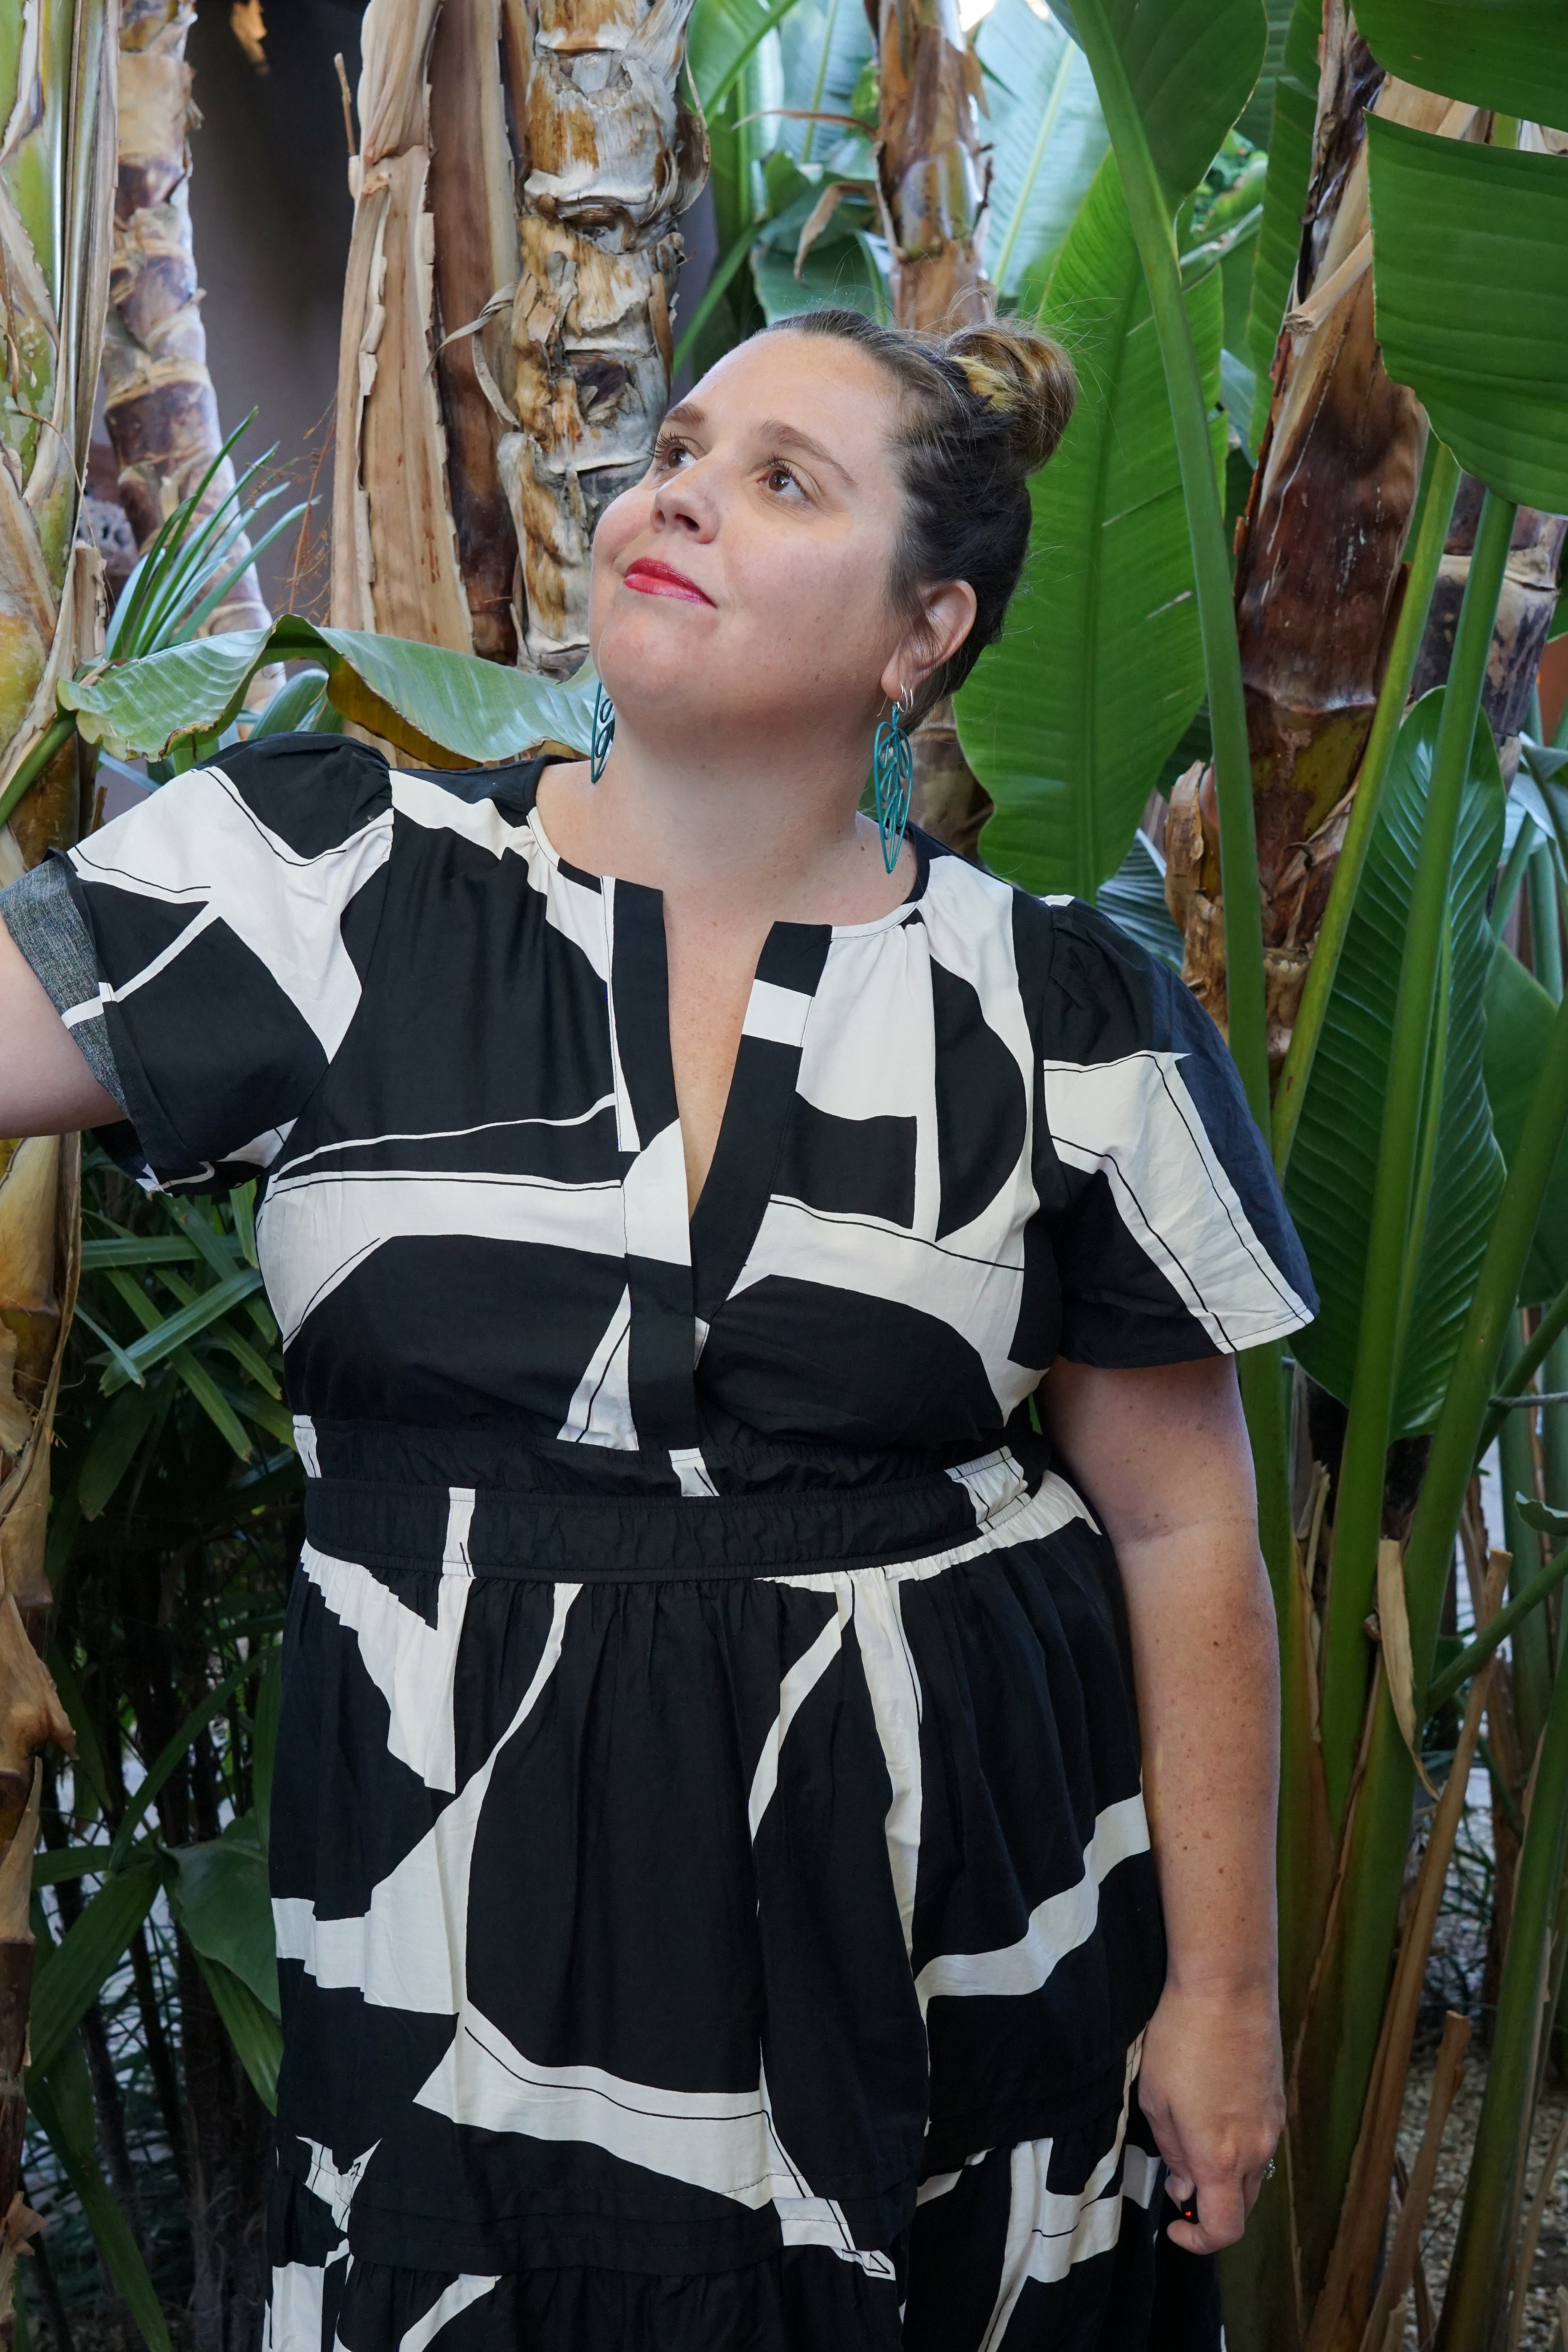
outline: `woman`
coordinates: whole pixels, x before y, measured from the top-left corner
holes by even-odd
[[[1201,2254],[1237,2239],[1282,2119],[1272,1939],[1275,1653],[1231,1355],[1309,1318],[1310,1284],[1218,1035],[1176,982],[1086,906],[1034,900],[857,807],[875,736],[895,801],[900,735],[997,635],[1029,531],[1027,478],[1060,436],[1073,390],[1062,354],[1022,330],[971,329],[938,345],[828,312],[757,336],[668,415],[648,477],[605,512],[595,541],[592,637],[615,728],[596,759],[420,777],[340,739],[268,740],[184,778],[4,897],[5,1130],[106,1126],[122,1157],[176,1189],[268,1177],[257,1230],[307,1471],[307,1545],[290,1610],[271,1849],[286,2031],[274,2202],[273,2343],[292,2352],[1019,2352],[1145,2342],[1163,2162],[1178,2244]]]

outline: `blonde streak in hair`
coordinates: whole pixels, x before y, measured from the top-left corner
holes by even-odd
[[[1018,405],[1019,391],[1016,380],[1007,376],[981,358],[967,352],[953,355],[973,394],[985,404],[1008,416],[1012,415]]]

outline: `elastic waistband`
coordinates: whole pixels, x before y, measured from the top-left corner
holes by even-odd
[[[749,1576],[875,1566],[919,1558],[971,1542],[984,1527],[1026,1500],[1031,1485],[1016,1459],[1004,1449],[958,1468],[859,1489],[702,1497],[530,1494],[314,1477],[306,1480],[305,1514],[309,1542],[325,1554],[396,1569],[456,1568],[476,1575],[574,1580]]]

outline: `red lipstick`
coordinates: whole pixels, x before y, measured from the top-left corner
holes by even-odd
[[[638,558],[629,566],[624,577],[625,584],[637,593],[677,599],[710,606],[713,602],[694,582],[667,563],[652,558]]]

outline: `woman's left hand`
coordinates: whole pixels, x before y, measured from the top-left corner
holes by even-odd
[[[1210,2253],[1238,2241],[1286,2119],[1278,2011],[1272,1983],[1254,1988],[1186,1990],[1170,1981],[1146,2031],[1138,2088],[1140,2103],[1170,2175],[1166,2191],[1178,2207],[1196,2195],[1197,2221],[1173,2221],[1169,2233],[1173,2242],[1195,2253]]]

